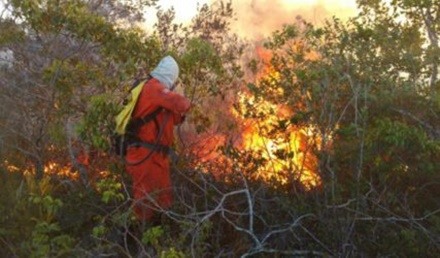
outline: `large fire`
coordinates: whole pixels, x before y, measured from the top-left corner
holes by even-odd
[[[237,126],[230,132],[218,132],[212,131],[199,136],[198,143],[194,145],[192,153],[198,157],[198,164],[207,168],[215,174],[229,173],[238,167],[242,172],[255,178],[267,181],[275,181],[282,184],[286,184],[293,181],[302,183],[306,190],[320,185],[320,179],[317,173],[317,159],[313,152],[313,146],[317,146],[319,142],[312,134],[312,127],[300,127],[289,124],[280,129],[278,124],[288,120],[294,115],[294,111],[286,106],[274,104],[262,97],[257,97],[244,88],[236,96],[236,102],[229,107],[228,115],[233,117]],[[270,81],[272,87],[262,89],[274,95],[282,94],[283,89],[278,87],[280,76],[270,64],[271,52],[262,48],[257,48],[256,52],[263,65],[255,77],[257,87],[262,80]],[[241,157],[237,159],[219,150],[224,150],[231,146],[240,153]],[[306,58],[312,59],[317,58],[316,54],[309,53]],[[294,48],[301,48],[301,42],[294,44]]]

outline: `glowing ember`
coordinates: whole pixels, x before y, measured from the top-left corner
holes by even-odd
[[[78,173],[72,173],[74,172],[71,166],[67,165],[63,165],[55,162],[48,162],[44,167],[44,173],[48,175],[55,175],[68,177],[73,179],[77,179],[78,177]]]
[[[18,172],[21,170],[18,167],[12,164],[11,164],[6,160],[5,159],[4,164],[5,168],[10,172]]]
[[[48,161],[43,167],[43,171],[45,175],[55,175],[68,177],[73,179],[77,179],[78,175],[69,164],[64,165],[52,161]],[[11,164],[7,161],[5,161],[4,164],[5,168],[10,172],[22,173],[26,175],[35,175],[36,171],[35,166],[28,166],[27,168],[23,168],[21,169],[16,166]]]

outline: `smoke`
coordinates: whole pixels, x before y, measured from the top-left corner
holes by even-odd
[[[269,36],[274,31],[282,28],[283,24],[293,23],[300,17],[313,24],[318,25],[322,24],[325,20],[335,16],[343,20],[355,14],[356,10],[355,0],[341,0],[325,1],[321,0],[313,1],[283,0],[242,0],[238,1],[233,1],[233,8],[235,9],[237,19],[232,25],[233,30],[241,36],[251,39],[261,39]]]

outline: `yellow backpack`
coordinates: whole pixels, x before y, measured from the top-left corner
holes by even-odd
[[[140,93],[142,92],[143,86],[147,81],[148,80],[142,80],[142,81],[132,88],[129,94],[124,101],[124,106],[120,112],[116,115],[115,120],[116,125],[115,126],[115,133],[121,135],[125,135],[127,126],[131,119],[131,116],[138,100]]]
[[[116,154],[120,156],[125,156],[128,146],[141,142],[140,141],[137,136],[137,131],[141,126],[154,120],[156,124],[157,122],[156,117],[162,110],[161,106],[151,113],[143,117],[132,119],[132,114],[136,106],[138,100],[143,88],[147,81],[153,77],[149,76],[148,78],[140,80],[134,83],[132,88],[127,96],[124,101],[124,106],[120,112],[116,115],[115,120],[115,130],[114,134],[112,138],[112,151]]]

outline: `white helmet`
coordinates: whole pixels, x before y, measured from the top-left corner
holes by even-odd
[[[174,58],[170,56],[166,56],[161,60],[157,66],[150,74],[153,77],[160,81],[167,89],[172,90],[174,85],[177,80],[179,73],[179,68],[177,63]]]

